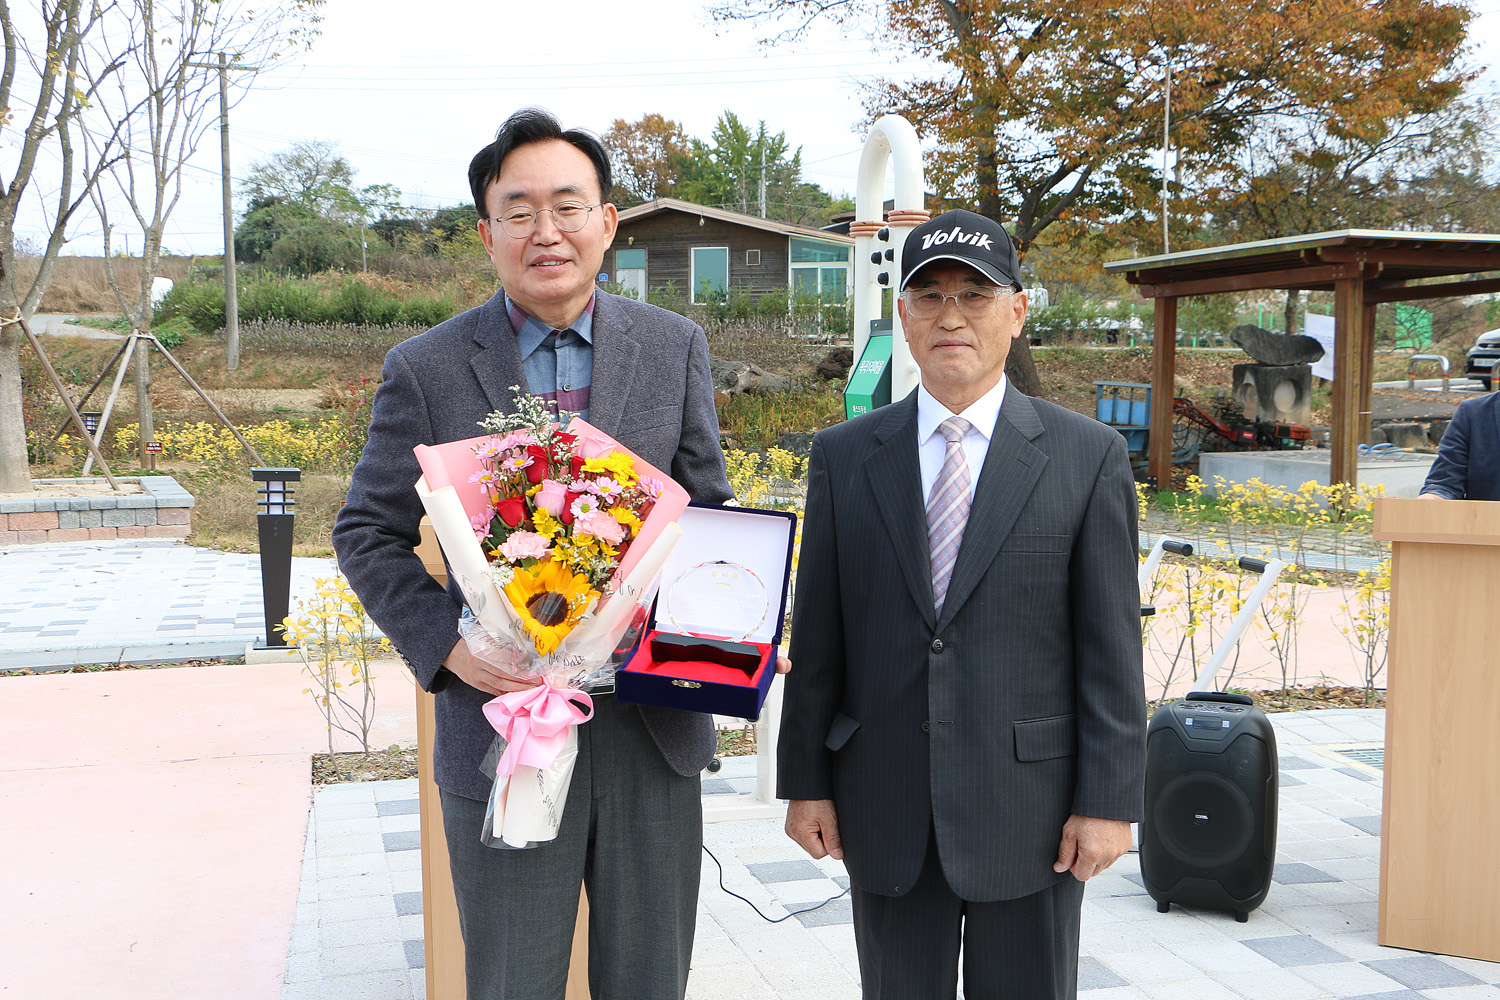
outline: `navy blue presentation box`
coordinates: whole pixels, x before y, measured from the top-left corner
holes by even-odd
[[[788,512],[692,503],[677,521],[684,533],[663,567],[661,583],[646,634],[630,660],[616,673],[616,698],[620,701],[758,720],[775,672],[775,660],[782,637],[797,516]],[[658,663],[652,656],[652,640],[659,636],[739,640],[759,653],[753,674],[714,661],[673,659]]]

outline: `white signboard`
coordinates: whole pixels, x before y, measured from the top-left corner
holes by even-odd
[[[1307,312],[1304,316],[1304,334],[1318,340],[1324,347],[1323,357],[1311,365],[1311,371],[1314,376],[1331,381],[1335,378],[1334,360],[1335,326],[1333,317]]]

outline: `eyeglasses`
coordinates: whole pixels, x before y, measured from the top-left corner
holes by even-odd
[[[935,289],[908,290],[901,293],[911,315],[916,318],[932,318],[938,316],[945,308],[947,299],[953,299],[962,313],[972,319],[988,315],[998,299],[1010,297],[1012,289],[993,286],[964,287],[958,293],[948,293]]]
[[[570,233],[580,231],[588,222],[592,208],[601,206],[570,202],[564,202],[549,209],[535,210],[528,208],[516,208],[497,218],[487,219],[492,223],[498,222],[507,236],[518,239],[530,236],[535,230],[541,213],[546,212],[552,215],[554,226],[561,232]]]

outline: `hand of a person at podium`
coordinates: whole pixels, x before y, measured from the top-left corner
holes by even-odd
[[[539,676],[522,677],[515,675],[474,655],[465,640],[460,638],[443,662],[443,666],[472,687],[493,695],[500,695],[534,686],[541,682]]]
[[[1419,494],[1418,499],[1443,500],[1447,500],[1449,498],[1439,494],[1427,492]]]
[[[778,654],[776,661],[776,673],[783,674],[789,673],[792,667],[791,660],[784,655]]]

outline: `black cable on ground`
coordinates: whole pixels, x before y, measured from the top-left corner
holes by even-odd
[[[763,913],[756,904],[747,898],[727,888],[724,883],[724,875],[722,865],[708,847],[704,844],[703,849],[714,862],[719,872],[719,887],[728,894],[746,903],[763,919],[772,924],[778,923],[800,914],[814,911],[848,894],[850,889],[845,888],[838,894],[812,906],[797,910],[791,911],[778,918],[772,918]]]

